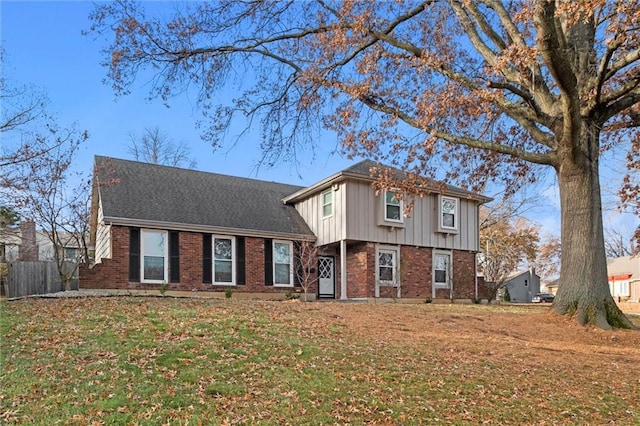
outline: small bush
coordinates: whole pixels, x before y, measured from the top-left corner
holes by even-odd
[[[503,295],[503,300],[506,302],[511,302],[511,297],[508,288],[505,288],[504,297]]]
[[[431,297],[426,297],[425,302],[423,303],[429,304],[433,302],[431,301],[433,301]]]
[[[228,287],[225,291],[225,298],[230,299],[232,297],[233,293],[233,289],[229,288]]]
[[[482,300],[483,299],[479,298],[474,297],[472,298],[471,299],[472,303],[475,304],[481,304]]]
[[[287,290],[285,294],[286,299],[289,300],[295,300],[300,298],[300,294],[296,293],[294,293],[290,290]]]
[[[168,284],[165,282],[164,282],[160,284],[159,290],[162,296],[166,296],[165,295],[168,289]]]

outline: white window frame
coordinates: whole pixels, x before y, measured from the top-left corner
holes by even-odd
[[[436,288],[441,289],[449,289],[451,285],[453,278],[453,269],[452,265],[453,261],[453,252],[449,251],[434,250],[432,260],[432,283],[434,290],[434,294]],[[444,256],[448,257],[448,261],[446,273],[445,278],[445,283],[436,282],[436,258],[439,256]]]
[[[383,213],[384,221],[387,222],[399,223],[403,223],[404,219],[404,215],[403,214],[404,210],[403,201],[402,199],[397,200],[395,199],[396,191],[390,190],[385,190],[383,194]],[[392,206],[398,206],[399,210],[399,219],[389,218],[387,212],[387,207],[391,205]],[[397,204],[394,204],[387,202],[387,194],[393,194],[392,202],[396,200]]]
[[[629,281],[616,281],[615,285],[617,294],[615,296],[627,297],[630,296],[630,290]]]
[[[169,242],[168,238],[169,236],[167,231],[158,230],[154,229],[140,229],[140,275],[141,283],[145,283],[160,284],[168,282],[168,273],[169,259],[168,250]],[[145,253],[145,241],[144,234],[146,233],[154,233],[163,234],[164,238],[164,250],[163,254],[164,258],[164,275],[163,279],[159,280],[151,279],[145,279],[144,269]]]
[[[212,276],[212,284],[215,285],[226,285],[224,286],[236,285],[236,240],[234,236],[224,235],[212,235]],[[216,261],[215,254],[215,245],[216,239],[220,239],[231,240],[231,282],[222,282],[216,281],[215,276],[216,269],[215,266]]]
[[[438,200],[438,211],[439,219],[438,217],[439,230],[442,232],[446,232],[457,233],[459,229],[460,203],[460,199],[454,197],[439,195]],[[454,226],[448,226],[444,224],[444,218],[443,203],[446,201],[453,202],[455,206],[453,214],[454,216]]]
[[[395,286],[399,285],[399,279],[398,275],[400,256],[399,248],[396,246],[378,246],[376,252],[376,281],[384,285],[391,286]],[[381,266],[379,262],[381,253],[382,255],[383,253],[392,254],[392,280],[382,280],[380,276],[380,268]]]
[[[329,189],[321,193],[321,208],[322,218],[324,219],[329,218],[333,216],[333,208],[334,204],[333,202],[334,198],[334,194],[332,189]],[[325,212],[325,207],[329,206],[330,211],[327,215]],[[325,196],[329,194],[330,200],[331,201],[327,202],[326,203]]]
[[[294,287],[294,255],[293,251],[294,249],[292,241],[282,240],[272,240],[272,267],[273,287]],[[276,244],[285,244],[289,246],[289,283],[276,283]]]

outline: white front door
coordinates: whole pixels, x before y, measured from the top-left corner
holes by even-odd
[[[335,290],[334,267],[334,258],[326,256],[319,256],[318,261],[318,298],[335,298]]]

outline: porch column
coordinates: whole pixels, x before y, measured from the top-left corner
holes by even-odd
[[[340,253],[341,271],[340,277],[341,289],[341,293],[340,300],[347,300],[347,258],[346,260],[347,252],[347,247],[346,240],[340,240]]]

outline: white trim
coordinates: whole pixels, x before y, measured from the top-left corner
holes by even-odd
[[[401,281],[400,272],[400,252],[401,250],[399,245],[376,245],[375,260],[375,297],[380,297],[380,287],[396,287],[397,289],[398,297],[400,297],[400,291]],[[392,280],[380,280],[380,269],[379,258],[381,253],[390,253],[392,256]]]
[[[438,223],[440,232],[446,232],[457,233],[459,230],[460,203],[460,198],[438,195]],[[444,215],[442,208],[444,201],[450,201],[454,203],[454,225],[450,226],[444,225],[443,219]]]
[[[340,300],[347,300],[347,243],[344,239],[340,241],[340,261],[341,265],[340,274],[340,278],[341,282],[340,283],[341,287]]]
[[[433,297],[435,297],[435,289],[451,289],[452,285],[453,275],[453,252],[444,250],[433,250],[432,255],[432,289]],[[446,273],[446,284],[436,283],[436,276],[435,272],[436,262],[436,256],[448,256],[448,263],[445,267],[447,268]]]
[[[212,272],[212,285],[235,286],[236,284],[236,240],[234,236],[224,235],[212,235],[211,241],[212,247],[212,266],[211,264]],[[215,264],[216,260],[215,255],[215,239],[222,239],[231,240],[231,282],[217,282],[215,279]]]
[[[160,284],[168,282],[168,247],[169,243],[168,239],[169,235],[168,231],[163,230],[151,229],[140,229],[140,282],[145,283]],[[144,237],[144,233],[152,233],[163,234],[164,238],[164,251],[163,249],[164,263],[163,267],[164,276],[162,280],[145,279],[144,270],[145,250]]]
[[[296,234],[268,231],[253,230],[249,229],[186,224],[182,223],[150,221],[150,220],[133,219],[114,217],[105,217],[105,222],[111,225],[152,229],[175,231],[192,232],[249,237],[264,238],[284,238],[299,241],[316,241],[316,236],[307,234]]]
[[[272,267],[273,287],[294,287],[294,271],[293,242],[286,240],[272,240]],[[275,252],[276,252],[275,245],[277,244],[285,244],[289,246],[289,284],[283,283],[276,283],[276,269]]]
[[[330,189],[323,191],[320,196],[320,201],[321,215],[323,219],[331,218],[333,216],[334,206],[334,193],[332,188],[330,188]],[[331,210],[329,214],[325,215],[324,211],[326,206],[330,206]],[[326,194],[330,195],[330,201],[329,203],[325,203],[325,196]]]
[[[385,222],[404,223],[404,208],[402,199],[396,200],[395,197],[396,191],[392,190],[385,190],[383,194],[383,217]],[[391,204],[387,202],[387,194],[392,192],[393,196],[393,201],[397,201],[397,205],[399,209],[399,219],[393,219],[388,217],[387,212],[387,208],[389,205],[396,206],[396,204]]]

